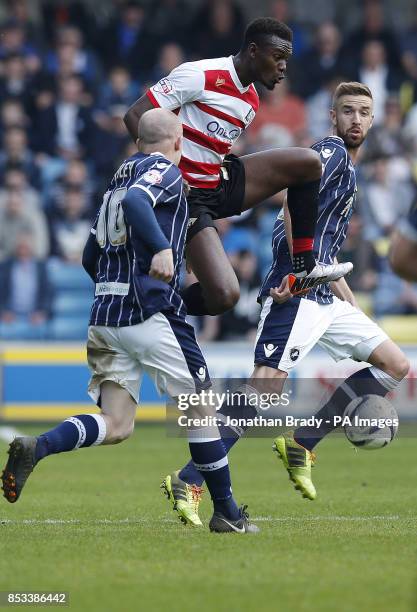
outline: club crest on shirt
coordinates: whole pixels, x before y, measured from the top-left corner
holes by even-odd
[[[154,86],[154,90],[157,92],[161,93],[168,94],[174,90],[173,85],[169,78],[163,78]]]
[[[335,152],[336,150],[334,147],[333,149],[326,147],[322,147],[320,154],[325,160],[329,159]]]
[[[225,84],[225,78],[220,77],[220,75],[219,75],[216,80],[215,85],[217,87],[219,87]]]
[[[143,180],[151,184],[157,184],[161,183],[162,179],[162,175],[159,171],[155,169],[152,169],[148,171],[143,175]]]
[[[300,349],[295,347],[290,350],[290,357],[291,361],[295,362],[298,358],[300,354]]]

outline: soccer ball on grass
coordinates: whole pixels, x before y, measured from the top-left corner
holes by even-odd
[[[398,429],[398,415],[393,405],[386,399],[380,396],[371,394],[362,396],[356,398],[350,402],[345,411],[343,421],[343,425],[346,437],[353,445],[361,449],[372,450],[384,447],[390,443],[394,438]]]

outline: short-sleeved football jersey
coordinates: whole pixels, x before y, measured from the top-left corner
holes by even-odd
[[[207,188],[215,188],[220,182],[220,165],[236,140],[252,121],[259,107],[259,97],[253,84],[243,88],[235,69],[232,56],[185,63],[179,66],[147,91],[147,96],[155,107],[162,107],[176,112],[182,121],[184,133],[183,154],[179,166],[184,177],[192,187]]]

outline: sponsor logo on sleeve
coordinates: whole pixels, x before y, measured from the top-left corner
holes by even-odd
[[[203,382],[206,380],[206,368],[202,366],[201,366],[197,372],[196,371],[196,375],[202,383]]]
[[[161,93],[167,94],[171,93],[174,89],[173,85],[170,79],[166,78],[162,78],[154,87],[154,91]]]
[[[272,344],[264,344],[264,351],[267,358],[270,358],[277,349],[279,347]]]

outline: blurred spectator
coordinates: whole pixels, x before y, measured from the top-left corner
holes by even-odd
[[[417,286],[403,280],[393,273],[389,266],[386,256],[382,261],[382,269],[378,276],[378,281],[372,296],[373,302],[373,310],[376,317],[388,315],[392,314],[399,315],[413,314],[417,313]]]
[[[41,42],[41,32],[35,22],[36,11],[36,7],[33,6],[33,2],[29,2],[29,0],[6,0],[8,14],[9,18],[18,23],[24,30],[26,39],[37,44]]]
[[[368,167],[369,176],[367,182],[361,186],[361,192],[364,203],[361,212],[364,221],[365,237],[370,240],[374,240],[383,236],[387,236],[392,230],[398,218],[406,213],[410,207],[414,194],[413,187],[409,182],[397,179],[393,174],[389,158],[381,156]]]
[[[255,254],[251,251],[243,249],[231,256],[232,264],[238,278],[240,287],[240,297],[238,302],[234,308],[224,314],[221,318],[219,339],[224,340],[243,340],[248,339],[252,340],[255,336],[260,312],[260,307],[257,301],[257,297],[259,290],[260,279],[257,273],[257,260]]]
[[[400,33],[399,40],[401,51],[401,57],[402,65],[408,77],[417,82],[417,5],[414,6],[413,17],[411,25],[404,31]]]
[[[185,58],[183,50],[178,44],[172,43],[168,43],[161,48],[158,62],[152,72],[152,81],[156,82],[167,75],[176,67],[184,62]]]
[[[191,29],[193,42],[191,50],[197,58],[209,58],[227,56],[238,51],[242,43],[245,25],[241,8],[237,3],[232,0],[207,0],[196,13]]]
[[[272,91],[268,91],[263,95],[259,110],[256,115],[251,126],[251,134],[256,135],[265,126],[278,125],[286,128],[291,135],[295,138],[306,130],[306,116],[305,105],[303,100],[289,91],[288,82],[284,80],[281,84],[276,86]]]
[[[0,121],[1,133],[10,128],[26,128],[28,125],[28,118],[21,103],[17,100],[13,98],[5,99],[4,98],[0,108]],[[3,137],[3,133],[0,135]]]
[[[94,86],[101,79],[101,72],[99,63],[94,53],[90,50],[84,48],[83,36],[81,31],[77,28],[73,26],[64,26],[59,29],[56,34],[56,42],[55,49],[48,52],[45,59],[45,70],[50,74],[56,76],[67,76],[73,74],[80,76],[84,82]]]
[[[331,77],[329,74],[328,79],[322,87],[312,96],[306,102],[307,129],[308,135],[314,142],[320,140],[325,136],[332,133],[332,127],[329,110],[332,105],[333,94],[337,86],[343,79],[339,77]]]
[[[25,130],[18,127],[10,127],[5,131],[4,136],[3,149],[0,153],[0,181],[4,176],[4,174],[9,167],[19,168],[24,172],[31,184],[35,187],[39,187],[40,177],[39,169],[35,161],[34,155],[28,146],[27,136]]]
[[[30,106],[30,97],[31,77],[28,75],[23,56],[22,54],[14,53],[7,56],[3,62],[3,72],[0,81],[0,101],[8,98],[12,98],[23,104],[26,109]]]
[[[417,152],[417,100],[409,111],[405,120],[404,129],[406,135],[410,140],[413,151],[416,156]]]
[[[84,199],[84,205],[86,214],[90,216],[94,214],[92,202],[94,186],[89,174],[87,166],[83,161],[75,159],[69,161],[66,166],[64,173],[58,179],[50,190],[48,206],[48,214],[60,216],[62,210],[65,206],[67,191],[81,192]]]
[[[379,267],[379,259],[371,242],[365,238],[364,233],[363,220],[357,210],[352,216],[349,225],[347,235],[337,259],[342,262],[351,261],[354,267],[347,280],[350,288],[355,292],[368,292],[374,289],[377,283],[377,271]]]
[[[52,243],[51,254],[57,256],[68,262],[81,263],[81,256],[91,228],[91,223],[88,217],[86,197],[81,188],[74,186],[68,186],[63,193],[63,200],[59,211],[50,216],[50,231]]]
[[[182,0],[154,0],[150,6],[149,25],[150,34],[155,41],[159,46],[163,44],[173,42],[182,46],[186,46],[189,30],[190,13],[189,6]]]
[[[96,35],[97,23],[96,15],[92,15],[89,9],[89,3],[82,1],[72,0],[69,2],[66,0],[43,0],[41,4],[42,16],[42,23],[46,40],[50,43],[53,41],[56,32],[60,27],[72,25],[80,29],[89,41],[94,40]]]
[[[399,97],[396,95],[391,95],[386,99],[384,118],[383,123],[375,126],[370,130],[366,144],[366,157],[371,159],[381,153],[391,157],[395,157],[399,160],[406,152],[410,152],[412,147],[412,139],[408,131],[404,129],[403,122],[403,114]],[[408,167],[407,159],[403,159],[403,164]]]
[[[57,155],[67,159],[88,155],[91,151],[94,141],[94,125],[90,108],[84,104],[84,91],[83,84],[80,78],[74,75],[67,78],[61,78],[58,85],[59,89],[57,98],[55,102],[39,110],[34,124],[36,128],[35,142],[37,150],[48,154],[52,156]]]
[[[114,105],[109,107],[106,113],[96,113],[97,126],[95,138],[95,146],[93,155],[94,159],[96,173],[99,180],[97,187],[98,192],[105,190],[111,176],[117,168],[126,146],[131,142],[130,137],[123,122],[123,116],[126,110],[125,105]],[[132,141],[132,148],[133,152],[137,152],[137,148]]]
[[[292,10],[293,6],[286,0],[272,0],[269,6],[268,15],[278,20],[287,24],[291,29],[293,33],[293,56],[298,57],[307,50],[308,44],[308,33],[301,23],[294,20],[293,17]]]
[[[12,256],[15,251],[19,235],[23,233],[32,235],[33,255],[38,258],[45,258],[49,253],[49,239],[46,221],[44,214],[38,210],[28,210],[26,204],[22,198],[20,192],[9,190],[7,194],[4,207],[0,211],[0,261]]]
[[[158,49],[146,23],[146,16],[144,8],[135,1],[127,1],[119,9],[114,19],[100,32],[98,44],[101,59],[107,69],[116,65],[123,65],[137,78],[145,78],[153,67]]]
[[[12,256],[0,264],[0,285],[3,289],[0,293],[0,319],[2,323],[11,324],[17,321],[30,323],[32,325],[39,325],[45,322],[50,315],[51,305],[51,287],[49,282],[45,260],[38,259],[35,255],[33,248],[33,236],[29,233],[20,233],[16,238],[16,243]]]
[[[383,122],[385,106],[389,92],[398,91],[401,84],[401,75],[390,67],[387,62],[386,51],[382,43],[375,40],[367,43],[363,46],[362,55],[357,74],[354,76],[355,80],[365,83],[372,91],[374,103],[374,123],[377,124]]]
[[[124,66],[115,66],[111,70],[107,79],[100,88],[98,100],[98,106],[100,110],[105,112],[111,107],[117,105],[123,106],[127,109],[141,94],[141,89],[139,84],[135,81],[133,81],[129,72]]]
[[[5,171],[3,179],[3,185],[0,191],[0,212],[4,209],[10,192],[18,193],[24,204],[25,211],[30,214],[33,210],[36,215],[37,211],[41,210],[41,201],[38,191],[29,185],[27,176],[20,166],[10,166]]]
[[[292,80],[295,92],[303,97],[309,97],[316,93],[329,79],[342,72],[340,66],[339,54],[341,43],[341,35],[336,25],[331,22],[325,22],[319,26],[316,32],[314,47],[301,55],[296,63],[295,76]]]
[[[25,66],[29,73],[34,73],[38,71],[41,65],[39,55],[33,44],[27,41],[25,29],[17,20],[9,19],[6,23],[2,24],[0,28],[2,35],[0,39],[0,62],[10,55],[21,55],[24,59]]]
[[[350,59],[351,69],[353,70],[362,55],[363,49],[369,42],[379,41],[386,51],[387,63],[394,69],[399,69],[400,65],[400,55],[396,36],[392,28],[386,25],[385,20],[383,5],[380,0],[365,0],[363,7],[363,24],[346,39],[343,49],[343,56]]]

